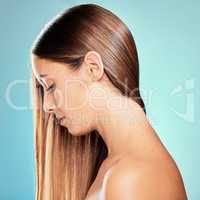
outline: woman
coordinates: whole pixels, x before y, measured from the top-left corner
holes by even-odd
[[[35,150],[37,173],[37,183],[36,200],[63,200],[93,200],[97,199],[116,200],[145,200],[187,200],[186,193],[181,175],[174,161],[147,120],[145,106],[139,92],[139,62],[135,43],[132,35],[125,24],[115,15],[108,10],[95,4],[82,4],[66,10],[50,22],[38,36],[31,50],[32,73],[34,100]]]

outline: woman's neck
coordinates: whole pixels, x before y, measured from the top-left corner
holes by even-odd
[[[124,97],[122,97],[121,101],[122,105],[118,104],[117,103],[115,109],[109,108],[109,107],[102,112],[99,118],[97,125],[97,129],[100,134],[104,140],[107,146],[108,150],[108,157],[113,157],[117,156],[126,152],[129,153],[135,153],[139,154],[152,153],[155,149],[159,146],[154,144],[161,144],[157,136],[154,131],[151,127],[147,118],[144,112],[140,106],[135,102],[131,99]],[[111,102],[110,103],[112,106],[114,103]],[[127,101],[126,103],[123,101]],[[124,105],[123,108],[122,104]]]

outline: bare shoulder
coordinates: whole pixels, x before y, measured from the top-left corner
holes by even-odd
[[[160,165],[150,162],[143,160],[136,161],[128,157],[123,159],[111,168],[106,174],[103,183],[103,195],[105,200],[119,200],[123,199],[130,200],[134,199],[137,200],[172,200],[187,200],[186,194],[184,188],[182,181],[177,172],[170,169],[167,169],[165,165]]]

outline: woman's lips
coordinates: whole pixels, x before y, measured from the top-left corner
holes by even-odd
[[[65,117],[64,116],[60,118],[59,121],[59,122],[62,126],[65,118]]]
[[[63,117],[57,118],[59,117],[55,117],[56,122],[57,124],[61,124],[61,123],[65,117],[64,115]]]

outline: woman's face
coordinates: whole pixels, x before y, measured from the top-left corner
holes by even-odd
[[[93,129],[94,121],[94,111],[89,104],[88,97],[88,89],[90,78],[89,80],[88,72],[86,67],[82,66],[77,70],[72,70],[67,64],[55,62],[45,59],[41,59],[34,55],[31,55],[33,72],[35,76],[38,81],[42,86],[44,91],[44,101],[43,108],[45,112],[50,112],[55,114],[57,118],[64,117],[64,118],[60,123],[62,126],[67,127],[70,133],[74,135],[81,135],[87,133]]]

